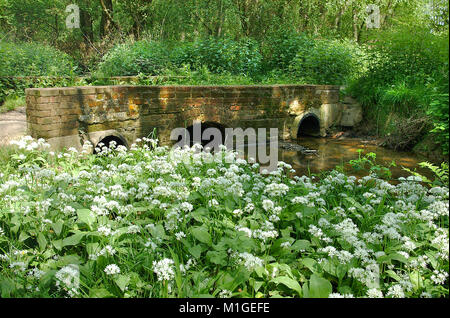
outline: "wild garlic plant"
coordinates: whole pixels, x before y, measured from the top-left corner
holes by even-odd
[[[400,180],[395,185],[371,175],[358,179],[333,170],[320,180],[307,176],[297,177],[289,164],[279,162],[277,170],[265,175],[259,174],[259,165],[238,158],[236,153],[225,149],[213,154],[198,151],[200,146],[172,149],[157,146],[156,141],[145,138],[130,147],[100,147],[97,155],[92,155],[92,145],[86,144],[82,151],[50,152],[46,143],[27,137],[15,143],[13,154],[0,168],[0,289],[2,297],[192,297],[211,295],[217,297],[393,297],[449,297],[449,189],[445,187],[425,187],[416,176]]]

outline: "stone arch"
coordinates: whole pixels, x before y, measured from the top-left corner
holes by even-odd
[[[291,138],[295,139],[301,136],[321,136],[321,123],[318,115],[313,112],[307,112],[296,117],[292,126],[291,131]]]
[[[126,147],[129,148],[129,145],[127,140],[121,134],[114,130],[110,130],[106,131],[102,131],[89,134],[90,140],[93,146],[93,152],[96,153],[95,148],[101,143],[105,144],[108,148],[111,141],[116,141],[117,146],[121,145]]]

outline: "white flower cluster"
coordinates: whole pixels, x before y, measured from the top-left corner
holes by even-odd
[[[69,296],[73,297],[77,295],[79,291],[79,275],[80,275],[78,267],[75,265],[72,264],[65,266],[58,271],[55,275],[56,281],[56,287],[65,290],[69,295]]]
[[[121,272],[119,266],[115,264],[110,264],[105,267],[104,272],[108,275],[115,275],[120,273]]]
[[[175,270],[174,261],[171,259],[165,258],[157,262],[155,260],[153,263],[153,271],[156,273],[158,281],[171,281],[175,276]]]
[[[148,146],[133,145],[130,152],[119,147],[115,151],[103,146],[98,147],[103,154],[91,161],[87,149],[80,153],[73,149],[52,156],[58,163],[56,168],[50,164],[45,168],[34,165],[22,166],[13,172],[3,170],[0,174],[0,218],[22,223],[22,217],[31,217],[35,221],[22,224],[37,233],[43,233],[49,243],[64,223],[63,231],[86,231],[84,222],[80,222],[80,205],[91,211],[87,216],[96,241],[84,240],[90,261],[100,266],[107,275],[119,274],[138,258],[136,272],[149,270],[141,267],[142,259],[150,254],[155,260],[152,269],[161,285],[170,288],[178,269],[183,276],[196,263],[191,259],[177,268],[173,259],[165,258],[167,246],[176,246],[180,260],[198,252],[197,246],[189,247],[196,240],[189,227],[204,224],[209,228],[214,247],[224,247],[233,260],[229,267],[245,266],[250,272],[264,266],[268,278],[308,276],[309,272],[298,267],[298,260],[304,257],[313,258],[333,275],[334,268],[348,268],[344,280],[351,280],[352,292],[333,290],[329,297],[432,297],[448,288],[449,235],[448,226],[448,187],[434,187],[429,190],[414,178],[407,178],[394,185],[372,175],[358,179],[335,171],[319,180],[307,176],[286,178],[292,167],[280,162],[276,171],[264,176],[253,171],[260,168],[258,164],[250,165],[232,152],[208,154],[195,151],[201,146],[170,151],[155,144],[150,152]],[[1,268],[33,282],[44,273],[29,260],[48,257],[38,248],[26,248],[23,242],[11,238],[11,227],[1,226],[0,239],[6,239],[18,245],[17,250],[0,255]],[[59,271],[58,290],[77,296],[71,288],[69,279],[70,267]],[[23,160],[29,158],[27,151],[35,151],[41,143],[28,138],[16,144]],[[413,271],[425,282],[426,291],[413,289],[417,282],[409,276]],[[52,264],[65,257],[66,248],[47,259]],[[223,290],[219,288],[215,292],[218,297],[231,297],[235,290]],[[280,245],[280,257],[271,255],[273,241]],[[198,268],[208,266],[209,258],[203,256]],[[78,159],[85,160],[76,170],[70,164]],[[236,159],[233,164],[223,162],[225,156]],[[130,253],[130,248],[139,248],[146,253]],[[36,198],[35,193],[47,193],[43,198]],[[105,262],[118,262],[104,267]]]
[[[26,150],[27,151],[31,151],[39,149],[43,149],[42,150],[50,148],[50,144],[48,144],[45,140],[41,138],[37,140],[37,141],[30,136],[24,136],[18,140],[14,140],[10,141],[10,145],[12,145],[16,146],[20,149]]]
[[[244,265],[247,269],[247,270],[251,272],[257,268],[260,267],[264,266],[264,263],[262,259],[250,253],[244,252],[236,255],[236,257],[240,259],[240,263]]]

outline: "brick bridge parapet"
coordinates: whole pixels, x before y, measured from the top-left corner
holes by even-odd
[[[350,116],[352,108],[347,104],[339,102],[339,86],[325,85],[246,85],[244,86],[97,86],[50,88],[34,88],[26,89],[26,109],[28,133],[35,138],[46,138],[55,149],[67,147],[80,148],[84,140],[90,140],[95,145],[107,136],[115,136],[123,140],[125,145],[130,145],[137,139],[148,135],[155,131],[161,144],[170,144],[170,133],[173,128],[191,126],[194,120],[218,124],[224,127],[259,128],[278,128],[280,138],[285,139],[296,138],[306,117],[313,117],[317,119],[318,125],[316,131],[309,132],[324,136],[327,129],[342,122],[350,126],[356,124],[359,116]]]

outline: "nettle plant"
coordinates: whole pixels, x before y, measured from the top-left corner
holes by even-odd
[[[389,168],[396,166],[395,160],[391,162],[388,167],[380,165],[376,163],[376,153],[370,152],[363,155],[364,149],[358,149],[357,151],[358,155],[358,159],[353,159],[349,161],[349,164],[353,170],[357,171],[364,170],[369,171],[373,174],[380,178],[389,180],[391,178],[392,174]],[[343,171],[344,167],[342,165],[339,170]]]
[[[449,245],[449,192],[447,187],[424,187],[414,175],[393,185],[372,175],[358,179],[334,170],[320,179],[294,176],[290,165],[279,161],[277,169],[266,176],[259,173],[259,165],[237,158],[235,152],[224,149],[213,154],[199,151],[200,146],[172,149],[157,146],[156,141],[146,138],[139,140],[128,150],[121,146],[102,147],[97,155],[92,155],[92,147],[86,144],[82,151],[49,152],[45,142],[24,138],[14,144],[10,157],[0,168],[0,287],[1,297],[282,297],[448,297]]]

